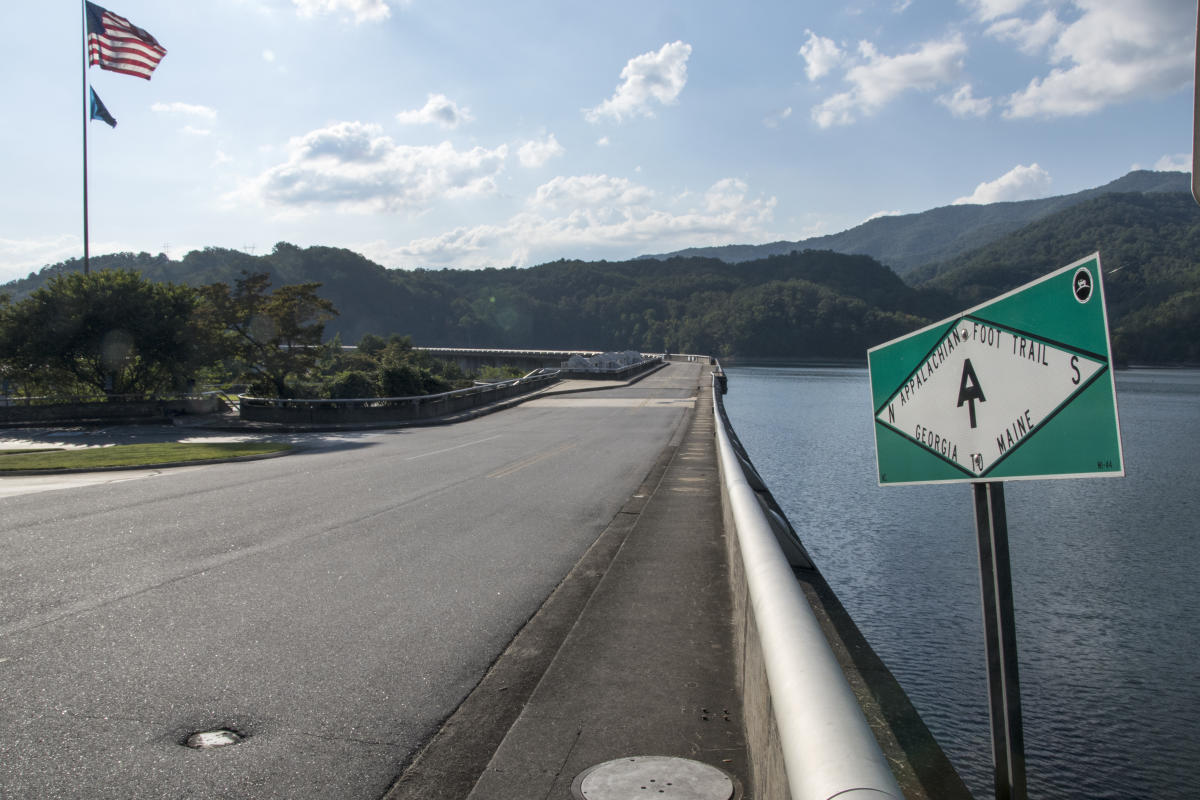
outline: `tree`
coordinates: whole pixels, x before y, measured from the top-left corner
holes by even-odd
[[[339,373],[329,382],[328,389],[329,397],[333,399],[353,399],[378,396],[377,388],[375,383],[369,375],[361,371],[351,370]]]
[[[252,381],[254,392],[267,390],[280,397],[293,396],[294,381],[305,376],[314,366],[319,356],[325,323],[338,314],[332,302],[317,295],[320,284],[315,282],[283,286],[268,294],[270,279],[266,273],[243,274],[232,290],[223,282],[201,288],[206,313],[225,330],[228,347]]]
[[[189,376],[212,355],[214,342],[210,331],[196,314],[198,297],[190,287],[150,282],[134,271],[102,270],[88,274],[70,273],[56,276],[21,302],[0,306],[0,347],[7,377],[22,383],[69,393],[114,395],[153,394],[182,387]]]

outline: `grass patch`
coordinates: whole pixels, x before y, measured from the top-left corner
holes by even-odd
[[[62,450],[42,450],[0,451],[0,472],[31,470],[85,470],[109,467],[151,467],[168,463],[197,462],[268,454],[290,451],[294,446],[284,443],[256,442],[174,443],[167,442]]]

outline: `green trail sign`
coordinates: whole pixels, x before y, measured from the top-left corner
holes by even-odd
[[[878,472],[880,485],[1106,476],[1123,476],[1124,470],[1099,254],[1095,254],[993,300],[868,351]]]

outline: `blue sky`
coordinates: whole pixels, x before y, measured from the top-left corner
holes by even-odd
[[[210,245],[264,254],[277,242],[348,247],[390,268],[526,266],[561,258],[616,259],[695,246],[792,240],[844,230],[878,214],[914,212],[958,202],[995,202],[1067,193],[1105,183],[1135,168],[1190,169],[1196,6],[1188,0],[854,0],[845,2],[654,0],[468,2],[455,0],[113,0],[100,4],[152,33],[169,52],[149,82],[92,67],[86,76],[119,123],[115,130],[95,121],[89,127],[90,252],[163,251],[174,257]],[[10,121],[0,131],[4,186],[0,224],[0,282],[82,253],[82,41],[79,2],[16,3],[8,11],[9,51],[0,79]]]

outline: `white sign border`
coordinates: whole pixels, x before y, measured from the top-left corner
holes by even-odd
[[[1118,404],[1116,394],[1116,375],[1112,364],[1113,353],[1100,253],[1097,251],[1070,264],[963,311],[914,331],[867,349],[868,359],[872,353],[970,316],[983,309],[1094,261],[1096,266],[1108,358],[1105,368],[1093,376],[1090,386],[1104,374],[1110,374],[1114,420],[1116,426],[1119,470],[1094,473],[1065,473],[1003,477],[1000,482],[1092,478],[1116,478],[1125,476],[1125,462]],[[872,426],[875,455],[877,485],[882,487],[899,486],[961,484],[984,484],[996,481],[985,476],[911,481],[882,481],[879,459],[878,422],[874,405],[874,376],[869,372],[871,386]],[[1031,334],[1043,342],[1047,340],[1043,337]]]

